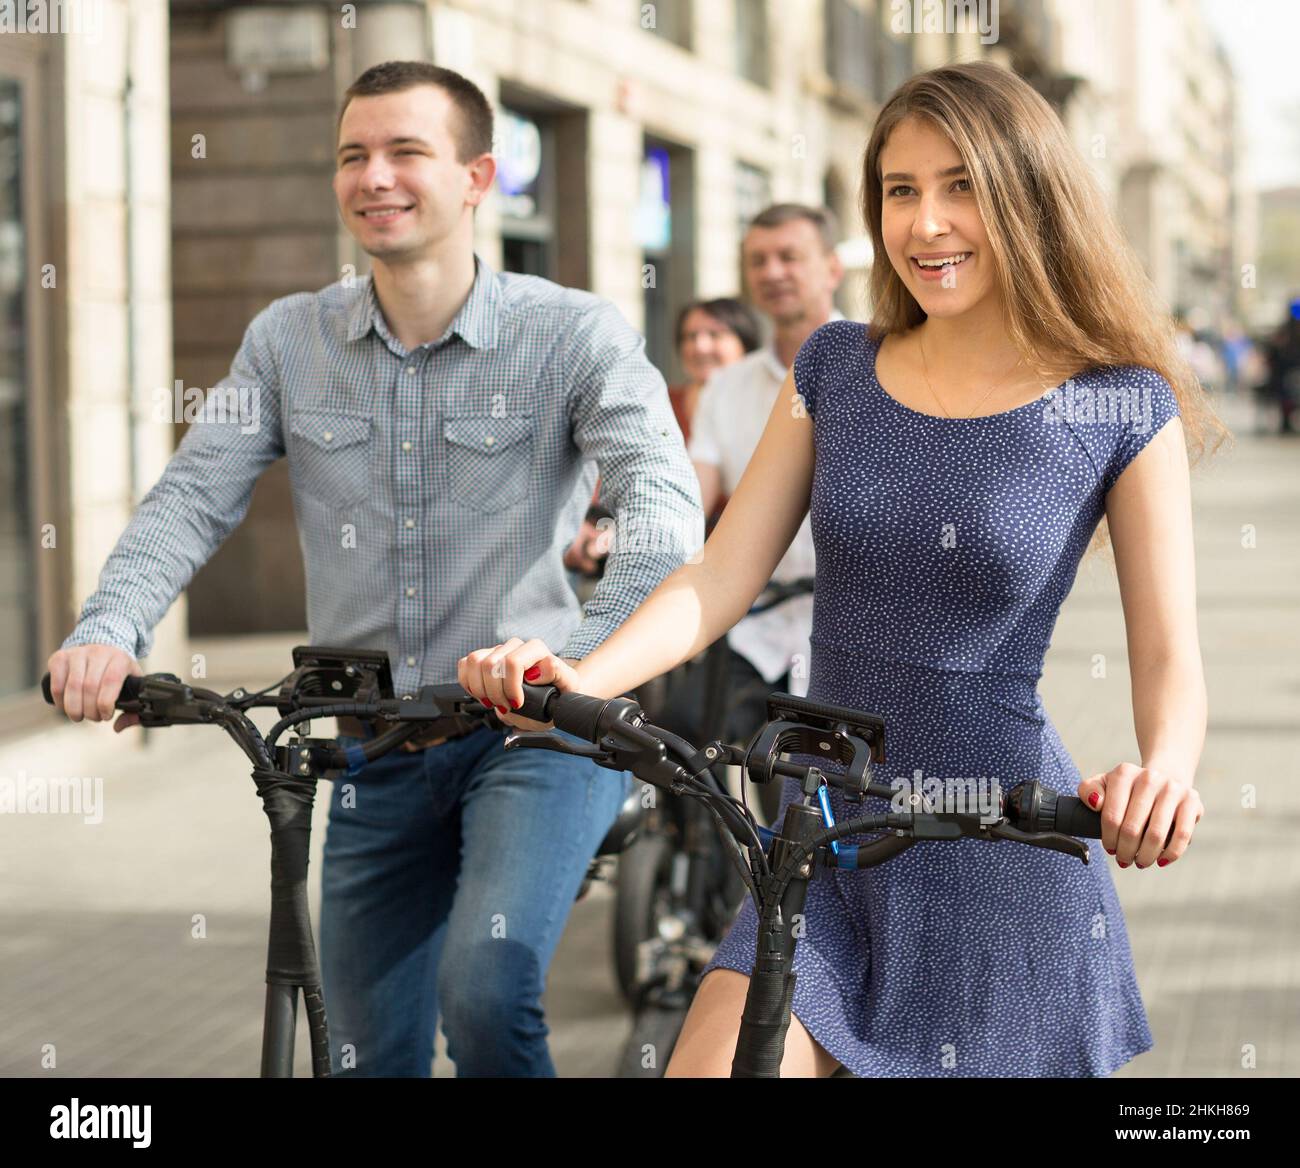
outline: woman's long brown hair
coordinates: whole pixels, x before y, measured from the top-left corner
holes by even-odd
[[[1077,372],[1099,366],[1140,365],[1157,371],[1168,381],[1178,400],[1191,463],[1216,450],[1231,435],[1215,413],[1200,382],[1177,348],[1175,323],[1115,221],[1098,186],[1050,105],[1028,84],[1008,69],[983,61],[942,66],[911,77],[885,102],[874,127],[863,158],[861,209],[875,249],[870,278],[873,334],[905,332],[927,317],[887,257],[881,226],[883,196],[880,155],[893,129],[906,117],[925,117],[952,141],[965,164],[989,240],[997,289],[1005,306],[1010,338],[1029,366],[1046,379],[1065,369]]]

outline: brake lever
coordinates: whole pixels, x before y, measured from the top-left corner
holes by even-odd
[[[213,713],[223,701],[221,695],[202,689],[197,690],[172,674],[153,675],[142,683],[137,697],[118,703],[117,708],[123,712],[137,714],[143,727],[154,727],[188,724],[211,724],[214,720]]]
[[[1089,863],[1089,848],[1083,841],[1075,837],[1056,832],[1036,833],[1027,832],[1004,821],[987,829],[987,835],[991,837],[1010,840],[1029,845],[1058,851],[1077,858],[1085,864]]]
[[[598,762],[610,759],[612,755],[595,744],[589,745],[579,745],[557,737],[546,731],[515,731],[504,738],[504,749],[533,748],[545,749],[589,759]]]

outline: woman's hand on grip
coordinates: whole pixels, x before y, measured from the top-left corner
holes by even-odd
[[[495,708],[501,721],[511,726],[528,730],[550,729],[554,725],[523,718],[514,713],[523,703],[523,685],[552,685],[563,692],[581,692],[581,679],[574,662],[555,656],[544,642],[535,638],[525,642],[517,637],[496,646],[475,650],[460,659],[457,668],[457,681],[464,689],[488,708]]]

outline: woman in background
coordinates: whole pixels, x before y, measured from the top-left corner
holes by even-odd
[[[761,343],[759,320],[752,309],[736,299],[718,298],[695,301],[685,306],[677,316],[676,339],[680,362],[687,378],[685,382],[670,386],[668,391],[684,440],[689,441],[691,421],[707,380],[715,370],[735,361],[758,348]]]

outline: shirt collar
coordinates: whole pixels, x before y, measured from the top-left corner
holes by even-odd
[[[788,371],[778,358],[773,343],[769,341],[763,348],[764,360],[770,371],[778,381],[784,381]],[[846,319],[842,313],[833,305],[827,322]]]
[[[769,372],[778,383],[783,382],[787,373],[787,369],[781,362],[772,344],[769,343],[762,348],[763,361]]]
[[[443,336],[432,342],[432,346],[440,346],[456,333],[472,348],[491,349],[497,345],[501,307],[501,293],[496,272],[475,253],[475,278],[468,296]],[[367,274],[352,309],[348,324],[347,341],[356,341],[367,335],[372,327],[389,343],[401,347],[389,329],[375,293],[373,275]]]

